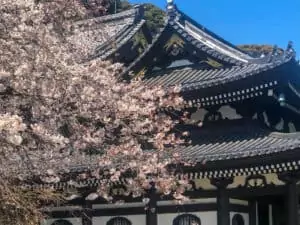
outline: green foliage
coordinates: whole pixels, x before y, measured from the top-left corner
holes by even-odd
[[[133,6],[127,1],[129,0],[79,0],[85,7],[86,8],[88,12],[88,16],[97,17],[105,15],[109,14],[108,15],[124,11],[129,9]],[[43,0],[38,0],[41,1],[45,1]]]
[[[237,46],[237,47],[246,52],[252,56],[254,57],[258,57],[262,54],[264,54],[266,55],[272,52],[273,48],[273,46],[271,45],[267,45],[249,44],[244,44],[246,45],[241,45]],[[283,49],[279,48],[278,47],[278,52],[281,53],[283,53]]]
[[[149,30],[153,36],[159,32],[160,28],[162,28],[164,25],[165,14],[162,10],[151,4],[145,4],[144,7],[145,12],[144,19],[146,20],[146,24]],[[137,47],[135,46],[140,46],[139,51],[140,53],[145,49],[147,45],[147,41],[143,33],[144,32],[139,31],[134,37],[133,43],[133,48]]]
[[[132,6],[128,1],[129,0],[109,0],[110,3],[109,6],[107,13],[110,14],[114,14],[116,10],[117,14],[118,13],[123,11],[126,10],[130,9]]]
[[[133,45],[132,47],[133,49],[137,47],[138,45],[139,47],[138,49],[139,53],[141,53],[146,49],[147,45],[148,44],[144,34],[142,34],[144,33],[140,31],[134,36],[133,41]]]
[[[152,4],[146,4],[144,5],[145,13],[145,17],[147,25],[152,34],[158,33],[160,28],[162,28],[164,25],[165,16],[165,12],[154,5]]]

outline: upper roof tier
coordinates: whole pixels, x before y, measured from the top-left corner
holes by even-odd
[[[131,9],[115,14],[77,22],[74,26],[74,35],[68,38],[81,46],[88,46],[88,51],[92,53],[92,58],[99,57],[104,60],[109,59],[115,62],[119,62],[124,63],[127,68],[126,73],[133,72],[136,74],[142,74],[151,72],[155,67],[166,68],[175,61],[184,59],[189,61],[194,64],[200,64],[207,68],[238,66],[250,64],[262,64],[268,62],[269,57],[259,58],[252,57],[229,42],[195,21],[177,8],[173,1],[169,1],[167,7],[164,24],[155,34],[150,32],[148,25],[154,21],[147,23],[147,19],[151,20],[147,12],[145,16],[145,5],[136,5]],[[288,50],[294,54],[292,47]],[[277,53],[275,49],[273,53]]]
[[[205,46],[210,50],[215,51],[222,55],[226,56],[238,62],[247,63],[253,59],[253,58],[241,50],[231,43],[225,40],[202,25],[198,23],[177,8],[173,2],[169,2],[168,5],[167,10],[169,18],[169,23],[176,29],[183,33],[187,37],[192,41],[195,41],[204,46]]]
[[[134,35],[141,31],[144,26],[140,26],[140,29],[135,29],[135,34],[126,36],[130,37],[124,40],[119,37],[120,43],[122,39],[124,44],[119,44],[120,48],[115,48],[115,52],[118,57],[110,56],[113,58],[118,58],[118,61],[124,62],[127,68],[126,73],[132,71],[139,74],[151,73],[153,69],[157,67],[165,69],[174,62],[178,60],[186,60],[193,64],[208,68],[214,68],[236,66],[240,66],[252,64],[265,64],[273,61],[272,57],[278,57],[282,52],[275,47],[272,52],[268,55],[257,58],[252,57],[232,44],[193,20],[187,15],[180,11],[174,3],[169,1],[164,26],[160,29],[158,33],[153,36],[147,43],[142,46],[141,50],[135,57],[128,60],[128,56],[136,54],[132,54],[133,49],[121,48],[131,40]],[[285,53],[295,58],[295,52],[290,42]],[[125,33],[120,33],[121,38]]]

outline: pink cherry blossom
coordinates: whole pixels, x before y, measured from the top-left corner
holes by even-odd
[[[122,181],[125,186],[124,195],[141,196],[151,187],[150,182],[155,183],[156,191],[167,194],[175,193],[175,198],[180,198],[188,184],[182,181],[178,190],[178,177],[167,170],[165,165],[180,159],[180,154],[174,153],[173,149],[184,142],[180,135],[187,136],[187,132],[175,134],[175,127],[179,120],[185,121],[185,116],[172,117],[162,109],[170,108],[181,111],[185,103],[180,95],[180,87],[173,87],[167,90],[160,86],[152,87],[145,86],[142,80],[138,79],[127,82],[120,75],[124,69],[121,64],[95,59],[87,61],[94,46],[88,45],[84,30],[95,25],[95,20],[91,19],[82,22],[78,21],[91,15],[76,0],[52,0],[48,1],[20,0],[14,1],[0,0],[0,19],[4,27],[0,26],[0,138],[1,142],[0,153],[0,181],[17,180],[19,184],[37,177],[46,183],[68,182],[79,188],[82,180],[95,179],[100,180],[97,193],[90,194],[86,199],[93,200],[99,196],[111,201],[110,190],[116,182]],[[74,180],[66,180],[72,168],[83,168]],[[104,40],[108,37],[104,25],[102,30],[90,34]],[[124,174],[129,172],[132,177],[124,179]]]

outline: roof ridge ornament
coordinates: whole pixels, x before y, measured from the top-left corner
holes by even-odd
[[[174,18],[176,16],[175,13],[175,5],[174,0],[167,0],[167,5],[166,9],[167,7],[167,12],[169,16],[170,17]]]
[[[174,0],[167,0],[167,4],[169,5],[174,4]]]
[[[286,57],[296,58],[296,52],[293,46],[293,42],[291,41],[289,41],[286,49],[285,52]]]

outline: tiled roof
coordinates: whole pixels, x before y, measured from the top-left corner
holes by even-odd
[[[206,28],[200,25],[194,23],[190,21],[185,21],[185,27],[188,32],[195,35],[196,38],[204,43],[205,45],[207,41],[208,42],[211,43],[211,47],[217,49],[221,52],[233,58],[235,58],[241,61],[247,61],[251,59],[252,59],[252,57],[242,51],[232,44],[224,40],[213,33]]]
[[[143,14],[143,9],[141,5],[132,9],[121,12],[116,14],[87,19],[78,21],[72,24],[73,30],[72,34],[67,37],[68,41],[74,44],[74,47],[81,49],[83,46],[90,54],[94,54],[95,50],[98,46],[106,45],[119,36],[125,30],[132,27],[139,21],[140,21]]]
[[[127,18],[131,18],[133,20],[137,17],[141,6],[138,6],[132,9],[126,10],[122,12],[110,15],[102,16],[90,19],[78,21],[79,22],[74,23],[74,27],[76,28],[85,27],[88,25],[93,24],[101,24],[110,22],[115,21],[121,21]]]
[[[231,52],[236,55],[241,57],[244,59],[251,59],[252,57],[248,55],[248,54],[240,49],[235,45],[224,39],[220,36],[208,29],[204,26],[203,25],[198,23],[176,7],[175,6],[175,10],[177,11],[177,16],[182,19],[184,19],[187,26],[191,28],[192,26],[196,33],[200,33],[204,35],[203,38],[207,39],[212,41],[220,47],[225,49]]]
[[[209,55],[213,57],[231,64],[238,65],[242,65],[249,62],[248,61],[248,60],[240,58],[241,57],[227,50],[222,46],[215,41],[208,40],[207,38],[203,38],[197,33],[191,30],[189,30],[184,26],[178,22],[176,21],[169,21],[169,23],[179,35],[183,38],[189,43],[190,43],[195,46],[195,49],[199,49],[201,51],[205,52]]]
[[[253,58],[241,50],[231,43],[225,40],[192,19],[184,13],[180,11],[174,3],[170,3],[168,11],[169,19],[169,24],[175,29],[178,34],[188,42],[195,46],[195,48],[205,52],[209,55],[215,58],[231,64],[238,65],[246,64],[250,62]]]
[[[205,166],[199,171],[190,171],[190,176],[196,178],[230,177],[242,175],[250,175],[260,171],[261,174],[265,171],[274,172],[279,172],[287,168],[293,170],[297,169],[300,164],[299,158],[293,158],[292,161],[278,163],[280,156],[276,162],[274,160],[270,166],[268,161],[265,163],[263,157],[276,153],[286,153],[300,148],[300,133],[283,134],[283,133],[272,132],[259,126],[256,121],[236,120],[238,121],[223,121],[223,127],[221,120],[213,124],[207,124],[201,128],[196,128],[186,127],[191,133],[192,145],[178,150],[183,158],[187,160],[201,163],[205,161],[207,163],[219,162],[225,160],[242,159],[251,157],[255,158],[260,157],[257,163],[260,166],[247,164],[243,165],[239,165],[239,168],[235,168],[229,163],[226,164],[226,168],[216,169],[209,169]],[[97,187],[101,181],[95,178],[92,178],[84,181],[62,182],[51,184],[27,184],[32,188],[47,188],[52,187],[60,189],[67,187]],[[74,173],[93,170],[93,165],[82,165],[69,169]]]
[[[203,69],[191,66],[190,67],[178,68],[160,71],[155,73],[151,74],[151,78],[145,80],[145,83],[150,86],[155,85],[161,85],[165,87],[170,86],[177,85],[181,85],[183,91],[193,90],[198,89],[211,87],[216,85],[220,85],[237,80],[256,75],[262,72],[276,68],[285,64],[291,60],[287,59],[284,59],[276,62],[261,64],[250,64],[243,66],[234,66],[229,68],[215,69]]]
[[[95,57],[100,57],[101,59],[105,59],[110,56],[114,53],[131,39],[141,28],[145,23],[145,20],[141,20],[141,21],[133,25],[127,27],[119,32],[118,33],[115,37],[111,38],[108,42],[103,44],[103,46],[99,46],[96,50]]]
[[[269,131],[268,129],[263,128],[255,121],[242,121],[235,123],[231,121],[223,125],[220,121],[216,123],[216,126],[205,127],[201,128],[189,129],[191,133],[192,144],[191,145],[180,150],[182,157],[198,162],[238,159],[259,156],[263,156],[275,153],[283,152],[300,148],[300,133],[291,133],[287,134]]]

